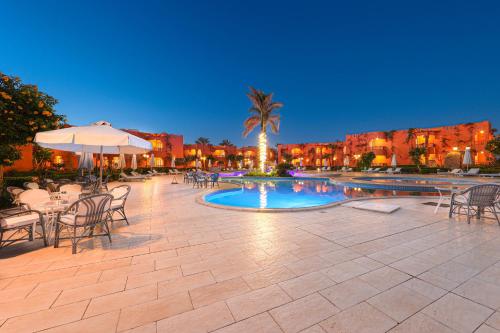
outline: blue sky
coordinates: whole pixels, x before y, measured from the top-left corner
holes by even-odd
[[[2,3],[2,41],[0,45],[0,71],[21,77],[24,81],[36,84],[59,100],[57,111],[67,115],[70,123],[79,125],[102,119],[109,120],[116,127],[184,134],[186,143],[192,142],[199,136],[209,137],[215,144],[225,137],[238,144],[255,145],[255,135],[243,140],[241,134],[249,103],[245,95],[250,85],[275,93],[275,99],[284,103],[280,135],[270,137],[273,143],[341,140],[346,133],[442,125],[490,119],[495,127],[500,127],[500,1],[175,1],[11,1]]]

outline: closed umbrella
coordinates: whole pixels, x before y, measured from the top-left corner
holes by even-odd
[[[196,159],[195,164],[195,168],[199,169],[200,167],[200,160]]]
[[[212,163],[210,158],[208,161],[208,168],[211,168],[212,167]]]
[[[137,168],[137,159],[136,154],[133,154],[131,164],[131,168],[134,170],[138,169]]]
[[[229,160],[227,165],[229,169],[230,167],[231,169],[231,160]]]
[[[397,167],[397,163],[396,154],[394,154],[392,155],[391,166],[393,167]]]
[[[151,154],[150,165],[150,166],[152,170],[155,165],[155,158],[154,154]]]
[[[348,167],[350,162],[349,157],[350,156],[345,156],[344,161],[344,166]]]
[[[254,165],[254,164],[253,160],[250,160],[250,169],[253,169]]]
[[[34,141],[42,147],[57,150],[76,152],[100,153],[100,180],[102,183],[103,163],[103,154],[118,154],[123,153],[130,154],[145,153],[153,149],[151,143],[127,132],[111,127],[111,123],[100,121],[88,126],[78,126],[49,131],[41,132],[36,134]]]
[[[79,159],[78,165],[78,169],[86,169],[90,170],[93,169],[94,165],[93,160],[93,154],[91,153],[81,153]]]
[[[468,171],[468,168],[471,164],[472,166],[472,159],[470,149],[470,147],[466,147],[463,160],[463,165],[466,165]]]
[[[118,168],[121,169],[126,168],[125,154],[121,153],[119,159]]]
[[[328,167],[328,163],[327,159],[323,159],[323,165],[324,167]]]
[[[176,167],[175,162],[176,159],[175,156],[172,156],[171,164],[171,168],[175,168]]]

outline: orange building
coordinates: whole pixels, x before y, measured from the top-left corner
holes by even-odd
[[[486,143],[493,138],[491,122],[486,121],[478,122],[430,128],[415,128],[402,130],[378,131],[346,135],[345,142],[295,144],[278,145],[279,160],[283,160],[284,153],[292,154],[292,164],[299,165],[301,158],[304,166],[316,166],[325,165],[325,152],[330,159],[332,153],[338,163],[330,163],[329,166],[342,166],[345,156],[349,156],[349,166],[355,167],[363,153],[372,152],[376,155],[372,166],[390,166],[393,154],[396,154],[397,165],[409,165],[413,164],[408,152],[415,147],[423,147],[427,151],[421,158],[422,164],[433,167],[460,167],[466,147],[470,148],[474,164],[479,165],[488,164],[493,156],[485,150]],[[336,146],[329,151],[327,147]]]
[[[207,144],[185,144],[184,147],[184,156],[188,161],[186,166],[190,168],[194,168],[197,159],[200,160],[204,167],[207,167],[209,158],[213,158],[211,164],[213,167],[217,167],[222,168],[227,166],[228,161],[228,156],[237,154],[237,146],[227,146]]]
[[[244,167],[249,167],[252,162],[255,169],[258,165],[259,161],[259,148],[256,146],[245,146],[238,149],[238,155],[243,156],[243,160],[242,163]],[[278,155],[276,150],[272,148],[268,147],[267,150],[267,161],[271,163],[275,163]]]
[[[285,162],[287,157],[291,158],[291,163],[296,166],[313,167],[320,167],[327,166],[334,167],[342,165],[343,155],[343,143],[339,141],[335,142],[317,143],[287,144],[278,144],[278,158],[280,162]]]

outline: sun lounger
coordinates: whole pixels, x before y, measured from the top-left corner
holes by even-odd
[[[376,168],[374,169],[370,170],[372,171],[368,171],[366,172],[375,173],[380,172],[380,169],[382,168]]]
[[[379,172],[386,173],[393,173],[393,168],[388,168],[387,170],[381,171]]]
[[[454,175],[459,174],[463,172],[461,169],[454,169],[450,171],[440,172],[438,170],[437,174],[445,174]]]
[[[167,173],[163,172],[158,172],[157,170],[153,169],[152,172],[154,175],[167,175]]]
[[[395,174],[398,173],[396,174],[401,174],[401,169],[403,168],[397,167],[399,168],[395,168],[391,173]]]
[[[479,174],[480,169],[478,168],[472,168],[470,169],[466,172],[464,172],[457,175],[461,176],[478,176]]]
[[[500,173],[494,173],[492,174],[479,174],[480,177],[493,178],[495,178],[500,177]]]
[[[150,175],[142,174],[140,174],[134,171],[131,171],[131,175],[135,177],[142,177],[144,178],[149,179],[153,176]]]
[[[139,176],[132,176],[128,175],[121,171],[119,181],[145,181],[146,179],[145,177]]]

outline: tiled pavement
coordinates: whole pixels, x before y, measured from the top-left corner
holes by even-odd
[[[14,246],[0,252],[0,332],[224,332],[419,332],[500,332],[500,227],[491,220],[473,221],[470,226],[462,220],[448,220],[445,208],[434,216],[432,206],[422,205],[423,199],[392,199],[385,202],[401,204],[402,209],[390,215],[339,207],[315,211],[288,213],[256,213],[222,210],[197,204],[194,199],[201,192],[183,184],[171,185],[167,176],[135,185],[126,206],[131,226],[118,223],[114,226],[112,247],[103,237],[81,242],[78,254],[73,256],[67,244],[59,249],[40,247],[40,243]]]

